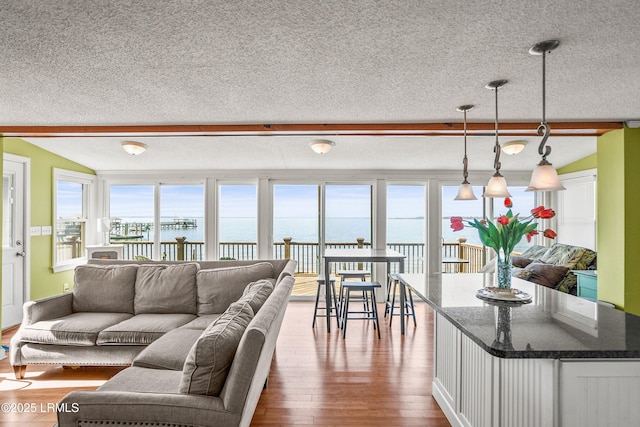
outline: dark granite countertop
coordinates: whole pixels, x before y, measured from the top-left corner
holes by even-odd
[[[414,292],[490,354],[504,358],[640,358],[640,317],[607,306],[518,279],[513,277],[512,287],[532,295],[532,303],[518,305],[488,302],[475,297],[476,291],[486,286],[493,286],[493,275],[479,274],[441,274],[430,276],[419,274],[400,274],[401,279],[410,286]]]

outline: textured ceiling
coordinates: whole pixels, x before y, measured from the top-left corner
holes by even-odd
[[[551,121],[622,121],[640,119],[640,2],[635,0],[535,1],[351,1],[335,0],[225,1],[3,0],[0,5],[3,66],[0,75],[0,126],[45,125],[151,125],[156,124],[461,122],[456,106],[469,103],[477,105],[469,114],[469,121],[493,121],[494,115],[493,93],[483,87],[488,82],[502,77],[510,81],[500,92],[500,121],[540,121],[541,112],[541,59],[527,54],[530,45],[553,37],[562,41],[560,47],[547,57],[547,118]],[[320,158],[309,151],[306,137],[148,138],[149,151],[133,159],[122,155],[118,138],[25,139],[97,170],[142,169],[280,168],[350,168],[356,155],[361,168],[459,169],[462,144],[460,138],[337,137],[334,151]],[[558,167],[595,151],[595,137],[552,138],[552,162]],[[491,138],[475,137],[470,142],[471,167],[491,168]],[[523,169],[535,161],[536,140],[530,138],[530,144],[519,160],[502,159],[505,170]]]

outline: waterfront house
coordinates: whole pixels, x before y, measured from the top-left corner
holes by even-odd
[[[73,282],[73,267],[83,261],[85,246],[100,245],[107,231],[97,226],[99,219],[113,217],[114,191],[136,186],[152,197],[137,199],[145,217],[192,217],[163,207],[163,192],[197,188],[201,193],[204,242],[199,258],[216,259],[228,256],[222,246],[221,210],[232,206],[224,191],[240,185],[254,192],[241,208],[255,213],[254,246],[249,250],[254,258],[284,257],[284,236],[273,235],[276,210],[291,208],[278,198],[279,192],[303,186],[310,190],[303,202],[314,210],[318,249],[326,242],[327,216],[337,216],[342,198],[331,198],[332,188],[354,186],[368,194],[364,202],[369,230],[366,243],[374,247],[387,247],[389,221],[403,200],[391,197],[401,187],[419,187],[423,193],[410,203],[423,203],[421,253],[415,256],[424,272],[441,272],[444,196],[463,181],[463,117],[455,108],[467,103],[475,106],[467,113],[469,178],[478,193],[495,171],[493,147],[497,97],[484,86],[495,78],[510,80],[499,92],[499,142],[523,139],[528,142],[521,154],[500,156],[501,171],[515,192],[527,186],[533,168],[539,161],[537,127],[543,114],[541,58],[527,54],[531,44],[557,37],[561,45],[546,57],[546,118],[551,125],[550,160],[568,191],[529,193],[532,203],[550,205],[557,209],[558,241],[588,247],[598,252],[598,299],[640,316],[640,271],[634,267],[635,248],[640,232],[633,219],[640,203],[636,193],[640,155],[640,28],[636,21],[640,5],[632,1],[553,1],[502,3],[456,2],[356,1],[194,2],[31,2],[4,0],[0,35],[4,52],[0,97],[0,133],[4,152],[3,218],[3,329],[16,324],[22,302],[68,291]],[[81,216],[68,217],[59,212],[67,184],[83,211]],[[308,144],[317,138],[335,142],[328,153],[316,154]],[[142,142],[147,151],[133,156],[123,150],[123,141]],[[161,233],[156,233],[150,252],[138,254],[161,260]],[[18,235],[8,235],[9,224],[18,224]],[[69,235],[82,236],[80,248]]]

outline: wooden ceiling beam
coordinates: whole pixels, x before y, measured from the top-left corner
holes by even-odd
[[[16,137],[116,137],[201,136],[283,136],[336,135],[371,136],[460,136],[463,132],[463,123],[362,123],[332,124],[232,124],[200,125],[126,125],[104,126],[0,126],[0,135]],[[555,136],[599,136],[608,131],[623,128],[624,122],[550,122],[551,134]],[[506,136],[535,136],[539,122],[506,122],[500,124],[499,134]],[[481,123],[467,123],[469,136],[485,136],[494,134],[495,123],[483,122]]]

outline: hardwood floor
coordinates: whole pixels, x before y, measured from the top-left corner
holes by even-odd
[[[437,427],[450,425],[431,395],[431,386],[433,371],[433,311],[424,303],[416,303],[418,328],[410,324],[404,337],[400,335],[398,319],[396,317],[391,328],[385,323],[381,323],[382,340],[376,339],[370,322],[350,322],[345,340],[337,331],[334,320],[331,333],[327,334],[324,318],[315,329],[311,328],[313,302],[290,302],[280,334],[267,389],[263,391],[251,426],[430,426]],[[98,367],[69,369],[53,366],[45,368],[29,367],[25,381],[16,381],[7,359],[0,361],[0,403],[9,402],[35,404],[35,413],[0,413],[0,426],[26,425],[31,426],[51,426],[56,422],[55,409],[50,408],[70,391],[76,389],[94,389],[123,368]],[[6,346],[15,330],[3,331],[2,341]]]

